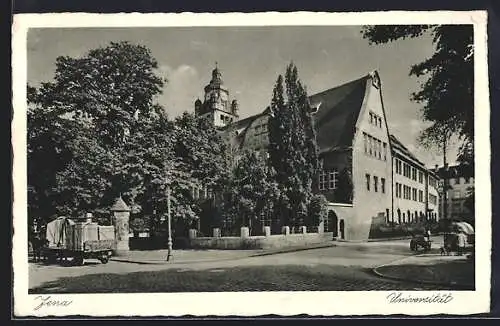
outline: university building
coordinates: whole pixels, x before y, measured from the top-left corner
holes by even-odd
[[[459,221],[464,221],[474,225],[474,212],[467,206],[466,202],[471,190],[474,189],[474,172],[473,167],[470,166],[457,164],[458,165],[447,166],[449,165],[438,167],[437,165],[433,170],[439,177],[439,188],[441,192],[441,196],[439,198],[439,207],[443,217],[447,219]],[[444,186],[445,180],[448,185],[446,201],[444,199]]]
[[[395,136],[391,135],[382,98],[382,89],[379,74],[375,71],[358,79],[310,96],[310,101],[322,168],[318,176],[318,187],[315,192],[324,194],[328,201],[328,218],[323,224],[325,232],[332,232],[335,237],[348,240],[365,240],[371,238],[373,230],[380,225],[417,223],[432,219],[437,221],[439,214],[437,184],[437,176],[426,168]],[[267,126],[269,107],[256,115],[239,120],[237,100],[230,100],[228,89],[224,86],[220,70],[216,67],[212,73],[212,79],[205,88],[204,101],[196,100],[195,111],[197,115],[207,117],[216,126],[221,128],[235,155],[243,149],[248,149],[265,152],[269,143]]]

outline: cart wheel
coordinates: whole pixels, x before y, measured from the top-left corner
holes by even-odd
[[[109,259],[108,255],[102,255],[99,259],[101,263],[106,264],[108,263]]]
[[[84,260],[83,255],[78,255],[74,257],[74,265],[78,266],[82,266],[84,264]]]

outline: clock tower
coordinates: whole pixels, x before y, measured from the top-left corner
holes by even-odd
[[[222,78],[222,75],[216,63],[216,65],[212,72],[212,78],[208,84],[204,87],[204,98],[203,103],[199,98],[195,102],[195,112],[196,116],[204,117],[208,119],[217,127],[224,127],[237,120],[239,116],[238,113],[238,104],[236,100],[229,102],[229,91],[224,85]]]

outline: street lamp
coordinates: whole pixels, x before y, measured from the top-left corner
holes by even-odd
[[[166,260],[169,261],[172,256],[172,242],[171,221],[171,191],[170,186],[168,182],[168,178],[166,178],[165,181],[166,186],[167,206],[167,215],[168,235],[168,243],[167,241],[168,251]],[[162,215],[161,220],[161,222],[164,222],[164,218]]]

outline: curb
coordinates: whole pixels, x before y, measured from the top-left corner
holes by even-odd
[[[392,266],[394,262],[408,260],[415,257],[420,257],[424,254],[417,254],[419,255],[414,255],[400,259],[372,268],[372,272],[376,275],[382,278],[400,281],[405,281],[414,283],[419,284],[431,285],[444,286],[455,288],[460,287],[470,287],[474,288],[474,284],[462,284],[455,282],[436,282],[424,280],[418,280],[395,276],[388,275],[378,271],[378,269],[384,267],[388,266]]]
[[[208,262],[212,262],[227,261],[244,259],[248,258],[257,257],[267,256],[286,253],[304,251],[318,249],[327,248],[337,246],[334,244],[325,244],[321,245],[307,247],[303,247],[283,249],[274,251],[267,251],[243,256],[239,257],[212,259],[191,260],[183,261],[176,261],[168,262],[165,260],[162,261],[158,260],[138,260],[116,257],[109,258],[112,261],[130,263],[145,265],[156,265],[167,264],[171,265],[176,264],[187,264]]]

